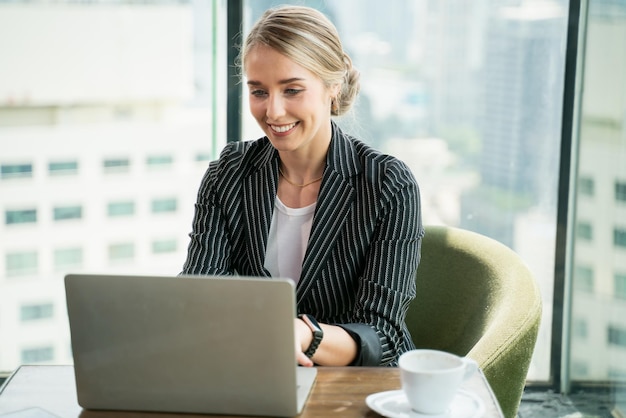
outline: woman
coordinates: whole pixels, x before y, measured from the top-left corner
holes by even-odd
[[[415,295],[414,277],[419,262],[421,241],[423,234],[418,185],[405,164],[343,133],[330,117],[349,111],[359,89],[359,75],[343,49],[335,27],[322,13],[308,7],[284,6],[266,12],[255,24],[242,47],[240,58],[249,93],[250,111],[267,136],[254,141],[227,144],[217,161],[211,162],[199,190],[188,255],[182,274],[291,277],[296,283],[297,310],[300,315],[295,320],[297,357],[299,365],[396,365],[400,354],[414,347],[404,321],[407,307]]]

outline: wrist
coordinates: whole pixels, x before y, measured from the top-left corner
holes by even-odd
[[[300,338],[299,342],[301,350],[304,353],[308,348],[313,340],[313,333],[309,326],[298,316],[298,325]]]
[[[305,314],[298,315],[298,317],[306,326],[310,331],[311,338],[304,342],[304,345],[301,341],[302,350],[307,357],[311,358],[319,346],[323,338],[323,331],[321,327],[313,316]]]

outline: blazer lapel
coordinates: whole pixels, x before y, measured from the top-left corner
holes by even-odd
[[[253,168],[243,177],[244,181],[243,190],[244,196],[243,203],[245,226],[249,232],[247,246],[250,259],[251,275],[262,276],[269,276],[270,274],[264,267],[264,262],[269,230],[271,224],[275,197],[277,191],[278,169],[278,160],[275,156],[275,151],[268,141],[265,149],[250,163]]]
[[[297,296],[298,302],[304,298],[324,267],[337,239],[349,217],[348,215],[352,207],[355,193],[351,177],[357,174],[360,170],[360,163],[351,142],[341,132],[333,121],[333,135],[327,160],[327,165],[319,194],[311,232],[303,263],[302,275],[297,287]]]

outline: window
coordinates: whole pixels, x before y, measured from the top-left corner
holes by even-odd
[[[0,164],[0,179],[3,180],[7,179],[27,178],[31,178],[33,175],[33,168],[32,164]]]
[[[336,120],[345,132],[384,152],[401,158],[412,170],[420,186],[424,223],[456,226],[486,235],[510,247],[525,259],[541,284],[545,306],[552,305],[556,246],[559,163],[561,147],[565,61],[563,45],[567,42],[568,19],[566,2],[547,2],[497,1],[484,9],[476,2],[410,1],[391,1],[388,7],[377,1],[364,6],[355,1],[316,2],[312,1],[289,2],[317,7],[335,23],[354,65],[361,72],[361,90],[352,113]],[[549,356],[551,311],[544,311],[537,352],[533,362],[531,379],[549,380],[551,360]],[[251,140],[264,135],[248,110],[247,91],[243,89],[240,107],[227,109],[229,114],[241,114],[242,140]],[[244,37],[252,24],[273,1],[263,2],[246,0]]]
[[[580,195],[588,196],[592,197],[595,193],[595,186],[593,178],[587,177],[581,177],[580,176],[578,185],[579,189],[578,190]]]
[[[572,367],[572,373],[576,375],[577,376],[588,376],[589,372],[589,362],[585,361],[578,360],[574,360],[573,359],[571,369]]]
[[[50,346],[41,346],[43,347],[38,347],[23,349],[21,352],[21,364],[27,364],[40,363],[52,361],[54,358],[54,347]]]
[[[616,201],[621,202],[626,202],[626,182],[622,182],[616,181],[615,184],[615,197]]]
[[[76,206],[71,206],[55,207],[53,210],[53,218],[55,221],[59,221],[77,219],[82,219],[82,207],[78,205]]]
[[[16,224],[35,223],[37,222],[37,209],[25,209],[23,210],[7,210],[5,213],[5,224],[8,225]]]
[[[82,248],[74,247],[76,248],[67,248],[55,249],[53,258],[55,270],[64,270],[70,268],[77,268],[82,267],[83,263],[83,252]]]
[[[119,243],[110,245],[108,251],[108,255],[109,261],[115,262],[118,261],[128,261],[133,259],[135,255],[135,248],[133,243]]]
[[[153,199],[151,206],[152,213],[165,213],[176,212],[177,208],[177,202],[176,198],[168,198],[164,199]]]
[[[119,158],[117,159],[104,159],[103,165],[105,173],[121,173],[128,172],[130,168],[130,160],[126,158]]]
[[[610,325],[608,329],[608,340],[609,344],[620,347],[626,348],[626,329],[616,326]]]
[[[135,206],[134,202],[130,201],[122,201],[118,202],[112,202],[107,205],[107,213],[109,217],[113,217],[130,216],[134,214],[135,210]]]
[[[21,306],[20,311],[20,317],[21,321],[28,321],[44,319],[53,317],[54,309],[53,303],[46,303],[42,304],[33,304],[25,305]]]
[[[173,157],[169,155],[153,155],[147,157],[146,163],[149,168],[165,168],[169,167],[173,165]]]
[[[36,251],[28,251],[24,252],[11,252],[6,254],[6,274],[8,277],[28,275],[36,273],[38,269],[38,256]]]
[[[205,162],[209,161],[213,159],[213,157],[211,153],[204,153],[200,152],[196,154],[195,161],[198,162]]]
[[[176,252],[177,248],[177,239],[170,239],[168,240],[156,240],[152,242],[152,252],[156,254],[169,253]]]
[[[591,267],[583,266],[577,266],[574,277],[574,285],[576,290],[586,293],[593,293],[594,289],[594,272]]]
[[[578,187],[574,205],[567,208],[574,216],[569,224],[576,225],[575,236],[569,236],[567,242],[572,245],[573,252],[567,264],[582,264],[584,260],[593,260],[593,266],[587,265],[586,273],[577,268],[573,269],[571,300],[565,302],[574,316],[588,320],[590,337],[585,340],[572,340],[564,358],[576,359],[569,366],[570,381],[565,383],[574,387],[586,386],[585,382],[608,383],[607,389],[614,391],[619,388],[613,378],[623,369],[624,361],[618,351],[623,351],[626,343],[626,317],[622,314],[624,301],[620,298],[625,284],[620,277],[624,272],[623,260],[626,243],[621,183],[626,176],[626,109],[622,94],[614,91],[622,91],[626,81],[626,73],[622,64],[615,66],[613,60],[616,54],[622,56],[626,48],[626,3],[600,0],[576,3],[581,5],[581,43],[584,63],[577,67],[576,77],[582,79],[581,95],[576,97],[581,106],[571,106],[578,112],[571,150],[578,178]],[[593,224],[593,241],[579,229],[579,223]],[[577,366],[582,361],[588,366],[583,371]]]
[[[52,176],[74,175],[78,173],[78,162],[74,160],[70,161],[58,161],[50,162],[48,165],[49,174]]]
[[[615,228],[613,232],[613,242],[616,247],[621,247],[626,248],[626,229],[619,228]]]
[[[584,340],[588,338],[588,324],[586,319],[582,318],[577,318],[577,319],[573,321],[572,328],[572,335],[579,339]]]
[[[626,300],[626,273],[614,273],[614,293],[616,298]]]
[[[591,241],[593,238],[593,228],[591,224],[586,222],[580,221],[577,225],[577,237],[582,240]]]

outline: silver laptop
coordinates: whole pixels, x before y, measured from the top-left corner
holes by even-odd
[[[286,279],[249,278],[76,275],[65,276],[66,296],[79,406],[88,409],[150,411],[189,413],[277,416],[290,417],[301,412],[316,377],[316,369],[296,366],[294,335],[295,299],[293,282]]]

